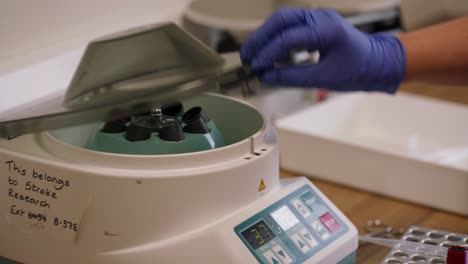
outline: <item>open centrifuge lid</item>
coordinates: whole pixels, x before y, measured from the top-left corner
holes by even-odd
[[[0,137],[14,137],[23,134],[71,126],[99,120],[110,120],[137,113],[147,111],[151,108],[180,98],[196,94],[216,88],[219,76],[227,69],[235,68],[234,64],[240,65],[240,60],[224,59],[173,23],[147,26],[121,32],[93,41],[88,45],[75,72],[67,91],[61,102],[52,103],[45,112],[40,113],[36,112],[0,121]]]

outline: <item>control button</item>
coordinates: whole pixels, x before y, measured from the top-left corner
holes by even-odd
[[[277,255],[281,261],[281,262],[285,264],[289,264],[293,262],[293,261],[289,255],[286,252],[280,245],[275,245],[272,249]]]
[[[304,239],[311,248],[312,248],[319,244],[318,243],[315,239],[307,230],[307,229],[304,228],[300,230],[299,233]]]
[[[294,226],[300,223],[299,220],[289,208],[287,205],[285,205],[275,211],[271,214],[272,217],[285,232]]]
[[[277,234],[283,233],[282,232],[282,230],[280,226],[274,220],[271,215],[270,215],[266,217],[265,220],[269,227]]]
[[[308,206],[311,211],[312,212],[314,212],[319,206],[320,208],[320,204],[317,199],[312,192],[309,191],[301,196],[301,200]]]
[[[265,252],[264,251],[263,255],[269,263],[270,264],[282,264],[282,262],[280,262],[280,261],[274,254],[271,250],[269,250]]]
[[[306,253],[311,249],[306,243],[299,235],[298,232],[290,237],[293,242],[300,251],[305,254]]]
[[[306,218],[312,215],[311,214],[307,208],[305,206],[300,200],[296,198],[297,199],[293,199],[291,202],[295,209],[305,218]]]
[[[318,233],[323,240],[329,239],[330,235],[326,229],[322,226],[318,220],[316,220],[310,223],[310,224],[314,231]]]
[[[332,234],[340,230],[340,225],[328,211],[327,213],[326,213],[319,217],[320,220]]]

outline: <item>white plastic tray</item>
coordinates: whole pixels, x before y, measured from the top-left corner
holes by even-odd
[[[336,97],[277,121],[276,125],[280,136],[281,166],[286,169],[344,184],[358,188],[462,214],[468,216],[468,108],[460,105],[402,93],[395,96],[379,94],[354,93]]]

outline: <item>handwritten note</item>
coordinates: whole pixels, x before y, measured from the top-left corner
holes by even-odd
[[[57,175],[57,170],[52,169],[53,173],[43,168],[36,168],[23,161],[12,159],[1,160],[0,169],[0,180],[5,181],[0,186],[6,186],[5,192],[7,196],[1,199],[7,199],[6,204],[6,214],[11,225],[21,229],[22,232],[42,230],[51,233],[60,234],[64,237],[70,237],[79,230],[80,222],[79,216],[84,209],[82,202],[70,203],[79,193],[71,179],[62,175]],[[71,235],[63,235],[64,231]]]

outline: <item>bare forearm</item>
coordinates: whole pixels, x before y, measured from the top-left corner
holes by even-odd
[[[468,84],[468,17],[458,19],[413,32],[400,35],[399,37],[405,47],[407,59],[405,78],[406,81],[424,81],[448,84]]]

